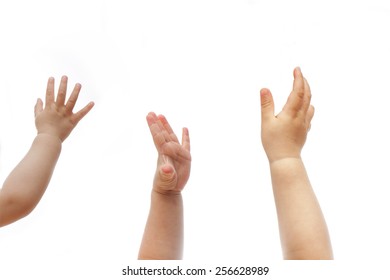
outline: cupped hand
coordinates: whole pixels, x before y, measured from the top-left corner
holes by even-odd
[[[314,107],[310,105],[311,99],[311,91],[308,82],[304,77],[299,67],[294,69],[294,76],[293,89],[285,105],[280,113],[275,116],[274,111],[274,104],[272,95],[269,89],[262,89],[260,93],[261,97],[261,133],[262,143],[270,163],[283,158],[300,158],[301,151],[305,143],[310,126],[311,121],[314,115]]]
[[[191,165],[190,142],[189,133],[187,128],[183,128],[182,135],[182,143],[180,144],[178,139],[168,122],[166,118],[162,115],[158,116],[152,112],[147,115],[147,122],[156,148],[158,152],[158,158],[156,171],[154,179],[153,190],[163,194],[179,194],[184,188],[189,178]]]

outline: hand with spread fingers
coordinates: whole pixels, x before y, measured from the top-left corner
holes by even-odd
[[[261,89],[261,117],[262,127],[261,134],[263,146],[270,162],[285,158],[300,158],[301,151],[305,143],[307,134],[310,128],[310,124],[314,114],[314,107],[310,105],[311,97],[311,91],[308,82],[303,76],[300,68],[294,68],[294,78],[293,89],[284,107],[280,113],[275,116],[274,111],[274,104],[272,95],[269,89]]]
[[[94,105],[93,102],[88,103],[85,107],[76,113],[72,112],[75,106],[82,86],[77,82],[66,104],[65,103],[68,78],[64,75],[61,80],[56,100],[55,101],[54,88],[54,78],[49,78],[47,85],[45,105],[44,109],[42,99],[38,99],[35,109],[35,121],[38,132],[38,134],[47,134],[59,138],[63,142],[69,135],[81,119],[91,110]]]
[[[158,152],[157,170],[155,175],[153,189],[158,192],[165,194],[174,194],[182,191],[189,178],[191,165],[190,142],[189,133],[187,128],[183,128],[182,143],[180,144],[178,139],[167,120],[163,115],[156,116],[155,112],[147,114],[147,120],[153,139],[156,148]]]
[[[82,109],[76,113],[72,112],[77,101],[81,86],[77,83],[68,101],[65,106],[67,86],[67,77],[63,75],[56,100],[54,100],[54,79],[49,77],[46,93],[45,109],[40,98],[35,105],[35,123],[38,132],[32,144],[30,149],[25,156],[13,170],[6,179],[0,193],[0,227],[9,224],[26,216],[36,207],[43,195],[49,183],[59,157],[61,152],[62,143],[69,135],[77,124],[93,107],[95,103],[91,102]]]

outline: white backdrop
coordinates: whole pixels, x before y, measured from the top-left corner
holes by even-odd
[[[309,175],[327,221],[337,262],[349,263],[387,259],[390,246],[388,188],[390,184],[387,160],[390,156],[388,125],[390,58],[390,2],[385,0],[355,1],[141,1],[100,0],[96,1],[0,1],[0,178],[2,182],[27,151],[35,135],[33,108],[37,97],[44,97],[47,78],[54,75],[58,86],[61,75],[68,74],[70,87],[79,81],[83,86],[77,109],[92,100],[97,104],[64,143],[62,153],[49,187],[41,202],[30,216],[14,224],[0,229],[0,272],[14,279],[35,275],[66,279],[73,275],[85,275],[86,279],[116,279],[114,273],[120,278],[121,268],[135,262],[149,207],[149,198],[157,155],[145,119],[149,111],[165,114],[178,134],[184,125],[190,129],[193,161],[191,177],[183,193],[185,208],[185,261],[217,264],[277,262],[282,258],[268,165],[260,140],[260,119],[259,90],[266,86],[273,92],[277,110],[281,109],[291,89],[293,67],[300,65],[311,86],[316,112],[303,155]]]

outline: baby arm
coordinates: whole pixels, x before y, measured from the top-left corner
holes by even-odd
[[[169,124],[164,116],[160,115],[158,117],[153,113],[148,113],[147,120],[158,154],[157,166],[152,189],[150,210],[138,256],[139,259],[170,260],[182,258],[183,248],[183,202],[181,192],[184,188],[189,178],[191,162],[190,145],[190,141],[188,129],[183,128],[182,142],[181,145]]]
[[[333,259],[330,240],[325,220],[311,185],[301,157],[301,151],[304,145],[314,112],[314,107],[310,105],[311,93],[308,83],[298,67],[294,71],[294,80],[293,89],[282,111],[275,117],[274,112],[274,105],[271,93],[268,89],[261,89],[262,130],[261,131],[262,143],[268,158],[270,167],[275,202],[277,211],[280,235],[284,259]]]
[[[25,156],[9,175],[5,181],[3,187],[0,191],[0,226],[4,226],[24,217],[30,213],[36,206],[45,192],[50,180],[61,151],[62,142],[66,139],[77,124],[92,108],[94,104],[92,102],[87,105],[77,113],[71,113],[77,101],[81,86],[80,84],[76,84],[72,93],[65,106],[65,102],[67,87],[67,77],[63,75],[56,100],[54,100],[54,78],[49,78],[46,92],[45,109],[40,98],[35,105],[35,122],[37,130],[37,135],[34,140],[30,149]]]

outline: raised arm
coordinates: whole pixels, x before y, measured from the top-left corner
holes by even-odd
[[[158,152],[157,166],[152,189],[150,210],[145,229],[138,257],[139,259],[164,260],[173,260],[181,259],[183,251],[183,202],[181,192],[189,179],[191,162],[190,145],[190,141],[188,129],[183,128],[182,140],[181,144],[164,116],[161,115],[157,116],[153,113],[148,113],[147,120],[152,135],[155,146]]]
[[[275,117],[273,99],[271,93],[268,89],[262,89],[260,93],[261,97],[261,111],[262,127],[261,131],[262,143],[268,158],[270,167],[275,202],[277,211],[281,243],[284,257],[286,259],[333,259],[331,244],[325,220],[314,192],[311,185],[301,157],[301,151],[304,145],[314,113],[314,107],[310,105],[311,95],[309,84],[303,76],[300,69],[296,68],[294,72],[294,78],[293,89],[282,111]]]
[[[34,140],[30,149],[25,156],[9,175],[5,181],[3,187],[0,191],[0,226],[4,226],[24,217],[30,213],[36,206],[45,192],[50,180],[61,151],[62,142],[67,138],[77,124],[92,108],[94,104],[92,102],[87,105],[77,113],[72,112],[77,100],[82,85],[76,84],[70,97],[65,105],[67,86],[67,77],[63,75],[58,92],[57,98],[55,101],[54,86],[54,78],[49,78],[46,93],[45,107],[44,109],[42,99],[38,99],[35,108],[35,122],[37,130],[37,135]]]

